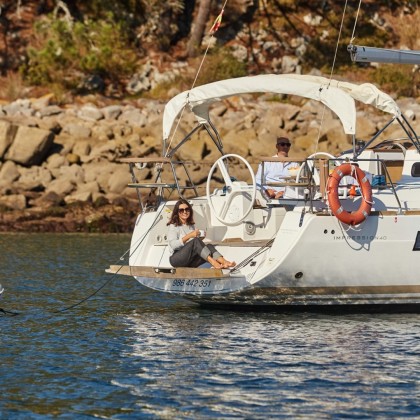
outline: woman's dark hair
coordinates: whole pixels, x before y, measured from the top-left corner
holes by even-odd
[[[178,200],[174,207],[173,211],[167,225],[174,224],[175,226],[179,226],[182,224],[179,218],[179,206],[182,204],[187,205],[190,211],[189,218],[188,216],[187,223],[189,225],[193,225],[195,224],[193,216],[193,211],[192,207],[188,201],[184,199],[179,199],[181,200]]]

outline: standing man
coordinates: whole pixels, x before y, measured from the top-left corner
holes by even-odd
[[[297,167],[300,165],[295,162],[264,162],[264,179],[261,181],[262,169],[262,164],[259,165],[256,177],[256,182],[259,187],[268,183],[274,182],[272,183],[286,182],[285,177],[290,177],[289,168]],[[278,137],[276,140],[277,153],[272,157],[288,157],[291,144],[290,140],[286,137]],[[264,189],[269,198],[273,199],[273,198],[277,199],[283,197],[285,191],[285,187],[279,186],[266,186]]]

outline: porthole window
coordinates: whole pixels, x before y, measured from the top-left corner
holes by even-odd
[[[420,162],[417,162],[412,165],[411,172],[412,177],[420,177]]]

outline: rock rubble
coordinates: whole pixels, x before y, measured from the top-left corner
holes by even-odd
[[[123,157],[156,157],[161,155],[161,123],[164,105],[161,101],[139,99],[131,103],[98,105],[94,102],[61,107],[53,103],[51,95],[35,99],[22,99],[0,105],[0,231],[130,231],[139,207],[136,190],[126,186],[131,180],[128,165],[118,162]],[[268,94],[230,99],[215,106],[212,112],[213,122],[220,131],[226,153],[236,153],[245,157],[256,166],[259,157],[273,154],[276,135],[289,135],[293,144],[291,156],[303,157],[317,151],[327,151],[333,154],[350,147],[350,139],[343,133],[340,122],[333,113],[324,110],[323,106],[313,101],[297,101],[285,102],[280,98]],[[210,166],[220,154],[203,130],[195,139],[186,143],[179,151],[177,157],[187,161],[194,183],[204,184]],[[357,138],[368,139],[389,117],[364,108],[359,114]],[[420,105],[413,98],[400,101],[401,108],[416,130],[420,132]],[[193,115],[186,115],[175,136],[179,140],[193,125]],[[153,179],[153,172],[153,169],[142,171],[143,179]],[[180,172],[181,178],[186,176]]]

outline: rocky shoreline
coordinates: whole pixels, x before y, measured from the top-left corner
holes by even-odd
[[[119,162],[120,158],[161,156],[161,123],[164,105],[161,101],[142,99],[128,103],[108,103],[98,98],[64,107],[56,105],[51,94],[37,99],[22,99],[9,103],[0,103],[0,232],[130,232],[140,207],[136,191],[126,186],[131,180],[128,165]],[[259,157],[274,153],[274,138],[278,135],[286,135],[292,139],[291,156],[304,157],[315,151],[327,151],[333,154],[350,147],[349,139],[345,136],[336,117],[314,101],[284,102],[282,98],[266,95],[250,96],[231,99],[215,107],[212,113],[214,124],[219,128],[226,153],[236,153],[245,157],[256,166]],[[188,161],[194,182],[201,186],[205,183],[210,164],[219,157],[218,151],[201,131],[196,139],[189,142],[179,150],[178,158]],[[366,109],[359,111],[357,138],[366,139],[390,117]],[[416,131],[420,133],[420,105],[418,98],[397,101]],[[192,115],[188,115],[180,126],[176,137],[181,137],[193,123]],[[144,170],[144,179],[151,179],[154,173]]]

